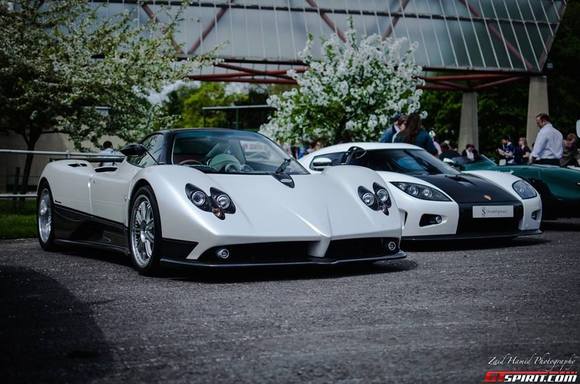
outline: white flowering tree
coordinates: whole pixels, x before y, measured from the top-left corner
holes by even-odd
[[[291,71],[289,75],[295,79],[299,86],[280,95],[270,97],[268,103],[276,109],[269,122],[261,127],[261,132],[280,142],[299,144],[316,140],[321,140],[328,144],[344,141],[365,141],[378,140],[382,131],[389,125],[391,117],[397,113],[408,113],[419,111],[421,90],[416,88],[423,83],[418,77],[423,69],[414,62],[413,52],[416,47],[416,43],[408,45],[406,39],[390,39],[382,40],[379,35],[372,35],[361,39],[352,27],[346,34],[346,42],[343,42],[335,35],[322,43],[321,60],[314,59],[311,52],[312,38],[310,37],[306,48],[301,54],[302,59],[310,67],[302,75]]]
[[[33,150],[40,136],[48,132],[61,132],[67,134],[79,148],[84,140],[97,144],[103,135],[116,135],[127,141],[134,140],[153,130],[169,125],[175,117],[165,115],[161,107],[151,105],[145,98],[150,91],[159,91],[165,85],[184,78],[193,68],[208,60],[206,58],[176,63],[176,51],[172,44],[171,35],[176,24],[176,18],[164,25],[154,22],[137,25],[132,14],[126,13],[106,19],[96,19],[97,9],[91,8],[86,0],[33,1],[29,0],[0,0],[0,131],[12,131],[22,136],[29,150]],[[22,191],[26,190],[33,155],[27,155],[23,174]]]

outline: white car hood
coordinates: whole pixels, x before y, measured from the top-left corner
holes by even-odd
[[[337,167],[317,175],[292,175],[295,185],[292,189],[270,175],[237,175],[207,174],[213,186],[229,194],[236,207],[237,212],[225,219],[245,227],[252,232],[275,235],[282,232],[303,236],[308,233],[316,237],[320,236],[332,238],[350,237],[354,234],[358,234],[362,237],[383,231],[394,229],[400,225],[398,210],[392,207],[389,216],[366,207],[358,195],[358,187],[363,186],[372,191],[373,183],[385,184],[376,173],[357,167]]]
[[[337,239],[375,237],[399,238],[403,229],[399,210],[393,198],[389,216],[365,206],[358,194],[358,187],[363,186],[372,191],[374,182],[386,187],[386,184],[376,172],[362,167],[348,166],[333,167],[320,174],[292,175],[295,185],[292,189],[270,175],[205,174],[197,170],[182,166],[168,165],[146,168],[137,178],[143,177],[153,185],[158,198],[163,233],[178,240],[192,239],[207,245],[224,239],[233,244],[264,242],[308,241],[320,244],[320,249],[312,251],[314,255],[322,255],[329,241]],[[225,219],[221,220],[212,213],[199,209],[186,197],[185,186],[189,183],[209,194],[212,187],[228,194],[236,208],[236,213],[226,213]]]

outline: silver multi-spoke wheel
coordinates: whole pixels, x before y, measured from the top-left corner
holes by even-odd
[[[135,261],[139,267],[144,268],[149,265],[153,256],[155,239],[155,222],[153,208],[148,197],[144,195],[139,195],[134,202],[131,216],[130,231],[131,245],[132,251]]]
[[[44,188],[41,193],[39,198],[38,209],[38,225],[39,235],[42,243],[48,243],[50,239],[52,227],[52,206],[50,192],[47,188]]]

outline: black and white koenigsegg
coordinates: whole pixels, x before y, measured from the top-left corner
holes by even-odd
[[[540,233],[539,229],[542,216],[542,205],[540,197],[534,188],[525,181],[509,173],[482,171],[459,172],[417,146],[406,144],[360,143],[350,143],[327,147],[303,157],[299,162],[313,173],[321,172],[330,166],[343,164],[358,165],[377,171],[389,189],[390,194],[397,203],[404,221],[403,232],[403,239],[422,240],[453,238],[510,237]]]
[[[158,132],[149,136],[140,144],[129,145],[122,151],[127,157],[119,163],[95,167],[85,160],[62,160],[49,163],[42,173],[38,190],[38,224],[40,245],[47,250],[61,244],[73,243],[103,247],[131,254],[136,269],[143,273],[154,272],[162,262],[184,265],[221,266],[307,264],[330,264],[355,261],[374,261],[405,257],[399,246],[401,223],[399,209],[391,199],[384,182],[376,172],[358,167],[339,167],[315,175],[311,174],[270,140],[256,133],[221,129],[183,129]]]

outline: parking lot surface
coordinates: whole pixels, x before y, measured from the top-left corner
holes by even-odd
[[[131,267],[128,257],[84,249],[45,254],[34,240],[0,241],[0,375],[2,382],[135,383],[304,383],[482,383],[485,371],[501,369],[528,369],[523,366],[489,364],[493,357],[547,355],[557,359],[580,354],[580,220],[565,220],[547,225],[543,235],[505,242],[491,241],[458,244],[453,242],[406,245],[408,259],[372,266],[350,266],[337,268],[259,269],[217,272],[172,270],[154,278],[139,276]]]

